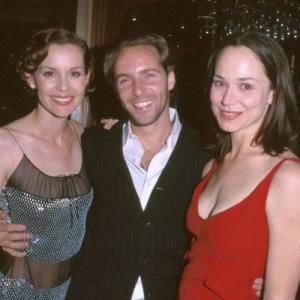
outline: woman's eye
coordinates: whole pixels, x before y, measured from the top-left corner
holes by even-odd
[[[246,83],[242,83],[244,84],[241,84],[241,89],[247,91],[248,90],[252,90],[253,89],[252,85]]]
[[[46,71],[43,73],[43,77],[44,76],[47,78],[53,77],[54,76],[54,72],[52,71]]]
[[[223,81],[219,80],[214,80],[213,83],[213,85],[217,87],[221,87],[225,85],[225,83]]]
[[[71,71],[71,76],[75,78],[77,78],[81,76],[81,72],[77,71],[73,71],[72,73]]]

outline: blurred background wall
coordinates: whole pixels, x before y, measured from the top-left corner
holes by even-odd
[[[206,106],[203,91],[203,83],[207,59],[217,43],[225,37],[238,31],[253,30],[261,31],[275,38],[286,50],[290,63],[295,83],[295,88],[299,86],[300,72],[300,0],[294,0],[154,0],[0,0],[0,126],[28,112],[32,107],[26,96],[10,62],[11,54],[18,51],[34,31],[50,27],[64,27],[76,32],[87,40],[95,53],[96,61],[96,90],[89,98],[90,106],[87,100],[76,113],[76,118],[90,123],[103,117],[116,117],[121,118],[123,114],[115,95],[111,88],[103,78],[102,69],[103,55],[108,46],[120,35],[128,35],[138,32],[155,32],[165,36],[170,45],[173,61],[176,66],[177,86],[173,98],[174,103],[178,108],[180,115],[199,130],[204,136],[207,131],[206,120]]]
[[[26,95],[11,63],[11,55],[19,51],[31,35],[38,30],[53,27],[63,27],[76,32],[86,40],[95,53],[96,61],[96,91],[82,105],[75,114],[75,118],[89,124],[93,123],[103,117],[112,117],[123,118],[123,113],[112,89],[104,80],[102,70],[103,55],[108,46],[120,35],[129,35],[136,32],[154,32],[164,35],[169,43],[177,77],[176,91],[172,96],[174,104],[183,118],[199,130],[204,140],[209,129],[207,125],[206,114],[207,106],[204,101],[203,84],[207,60],[218,41],[233,33],[248,30],[257,30],[273,37],[283,46],[288,56],[298,96],[300,99],[300,0],[294,0],[0,0],[0,126],[5,124],[27,113],[32,109],[32,105]]]

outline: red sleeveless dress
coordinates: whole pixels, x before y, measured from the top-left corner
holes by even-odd
[[[215,300],[219,299],[234,300],[245,300],[258,299],[252,286],[253,282],[255,278],[263,277],[266,264],[268,247],[268,225],[266,213],[266,200],[270,183],[274,175],[280,166],[286,159],[284,159],[277,163],[274,167],[249,195],[240,202],[232,207],[224,211],[205,219],[201,218],[198,213],[198,202],[199,196],[205,185],[217,168],[217,163],[213,164],[212,168],[196,188],[194,192],[190,206],[187,213],[187,226],[193,237],[191,248],[186,254],[187,265],[185,267],[180,284],[179,295],[179,300]]]

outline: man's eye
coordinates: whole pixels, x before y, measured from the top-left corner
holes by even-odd
[[[145,73],[144,79],[148,81],[156,80],[158,78],[158,74],[154,72],[149,72]]]
[[[150,72],[145,75],[150,78],[156,77],[154,76],[157,74],[153,73]]]
[[[126,86],[130,84],[130,80],[127,78],[120,78],[119,80],[118,78],[117,85],[121,87]]]

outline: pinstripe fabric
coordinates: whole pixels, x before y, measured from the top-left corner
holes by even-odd
[[[134,286],[139,274],[141,275],[146,299],[165,300],[176,299],[178,284],[183,265],[183,257],[190,240],[185,229],[185,214],[194,188],[200,178],[203,167],[209,157],[199,146],[197,136],[193,130],[184,125],[176,146],[151,195],[146,210],[142,210],[128,170],[122,155],[122,124],[118,124],[111,131],[105,132],[99,128],[93,128],[86,131],[83,136],[83,150],[90,180],[94,188],[95,196],[88,218],[86,236],[81,250],[74,265],[73,275],[67,299],[85,300],[92,299],[117,300],[130,299]]]

